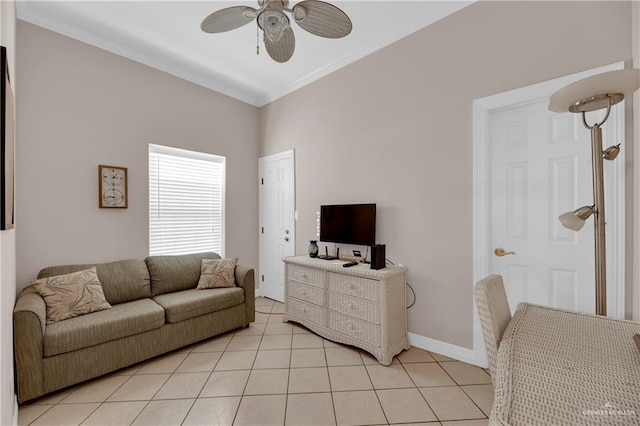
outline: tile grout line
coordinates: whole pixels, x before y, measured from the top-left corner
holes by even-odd
[[[212,368],[198,393],[198,394],[195,398],[194,402],[189,409],[186,414],[181,424],[182,426],[185,422],[199,398],[206,385],[210,379],[214,372],[216,367],[220,361],[222,357],[223,351],[218,359],[214,364]],[[194,353],[195,345],[187,356],[179,366],[176,370],[177,371],[182,365],[190,355]]]
[[[488,417],[484,412],[476,403],[462,388],[463,385],[459,384],[453,377],[444,367],[440,366],[440,362],[436,361],[440,367],[453,381],[460,390],[468,397],[471,401],[480,411],[485,417],[483,418],[488,418]],[[461,362],[459,361],[452,361],[455,362]],[[453,362],[451,361],[446,361],[449,362]]]
[[[400,364],[405,372],[409,377],[418,392],[436,418],[436,421],[441,423],[442,421],[436,412],[422,392],[421,392],[419,387],[413,378],[406,369],[404,363],[399,360]],[[455,385],[451,387],[458,387],[457,383],[448,373],[445,369],[440,366],[438,361],[434,359],[435,363],[450,377],[454,384]],[[446,387],[444,386],[426,386],[429,387]],[[407,364],[414,364],[416,363],[411,363],[407,362]],[[429,352],[430,356],[432,354]]]
[[[132,374],[119,386],[102,401],[95,410],[80,423],[81,425],[94,413],[101,407],[107,403],[109,398],[112,396],[130,380],[135,374],[135,372]],[[148,404],[148,403],[142,408],[141,412],[145,409]],[[64,402],[65,397],[61,402]]]
[[[485,412],[478,404],[465,390],[463,386],[459,386],[459,387],[462,391],[476,406],[485,416],[485,418],[488,418],[488,416]],[[475,385],[463,385],[466,386],[477,386]]]
[[[336,412],[335,403],[332,384],[331,383],[331,376],[328,369],[329,367],[329,363],[325,345],[324,341],[322,342],[324,357],[325,364],[327,367],[327,371],[329,383],[329,392],[331,401],[333,416],[334,421],[337,426],[338,424],[337,414]]]
[[[247,380],[243,388],[237,408],[236,408],[234,417],[231,424],[235,424],[238,414],[239,414],[242,403],[245,398],[245,393],[251,377],[259,349],[262,343],[268,324],[269,319],[265,324],[265,329],[260,336],[260,340],[258,344],[258,348],[256,349],[256,353],[251,364],[247,378]],[[223,353],[226,352],[226,348]],[[231,341],[230,339],[229,345]],[[228,344],[227,347],[228,349]]]

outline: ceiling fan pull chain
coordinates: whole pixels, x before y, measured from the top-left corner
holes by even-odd
[[[256,26],[256,55],[259,55],[259,29],[257,25]]]

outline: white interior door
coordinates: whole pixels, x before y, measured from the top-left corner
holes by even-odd
[[[260,244],[259,251],[260,287],[259,294],[284,303],[284,265],[281,259],[295,254],[294,191],[294,150],[285,152],[260,158],[259,163],[259,203],[260,231],[259,238]]]
[[[594,313],[595,304],[593,220],[588,220],[582,231],[574,232],[562,227],[557,217],[561,214],[593,203],[590,140],[590,131],[584,127],[579,114],[556,114],[548,111],[548,98],[557,90],[573,82],[595,74],[622,68],[623,64],[615,64],[492,96],[474,101],[474,283],[492,273],[503,275],[511,309],[523,301]],[[615,161],[604,161],[607,232],[607,305],[609,316],[624,316],[624,159],[622,152]],[[624,141],[624,107],[621,102],[613,108],[610,118],[603,127],[603,148]],[[474,303],[474,350],[477,365],[486,365],[484,346]],[[495,249],[503,249],[508,255],[496,256]],[[591,119],[599,119],[596,113]]]
[[[491,113],[490,123],[491,167],[492,246],[494,250],[490,270],[503,276],[512,312],[517,304],[523,301],[594,313],[594,307],[593,221],[589,221],[580,232],[565,229],[558,220],[559,215],[585,204],[591,204],[592,192],[591,175],[590,132],[582,128],[580,114],[555,114],[548,111],[548,101],[544,99],[533,103],[505,108]],[[507,254],[501,256],[494,251],[502,248]]]

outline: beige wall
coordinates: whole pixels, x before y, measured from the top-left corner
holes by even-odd
[[[16,272],[16,244],[15,229],[0,231],[0,379],[0,425],[12,424],[14,419],[15,397],[13,383],[13,338],[12,313],[16,292],[15,282]],[[9,73],[15,100],[16,90],[16,6],[15,1],[8,1],[2,0],[0,4],[0,44],[7,48],[7,54],[9,66]]]
[[[18,99],[17,196],[17,285],[19,290],[30,282],[43,266],[67,263],[98,262],[129,258],[143,258],[148,255],[148,143],[154,143],[226,156],[226,255],[240,258],[240,263],[258,268],[257,211],[258,112],[257,108],[124,58],[24,22],[18,21],[18,71],[20,75],[20,95]],[[99,164],[127,166],[129,177],[129,208],[125,210],[98,209],[97,169]]]
[[[559,2],[480,2],[466,8],[362,60],[264,107],[260,111],[260,156],[296,148],[297,253],[305,253],[307,243],[316,233],[316,211],[325,203],[376,202],[378,206],[378,242],[387,244],[387,257],[409,268],[408,280],[417,292],[417,303],[409,312],[409,330],[419,335],[467,348],[472,348],[472,101],[478,98],[599,66],[631,58],[631,23],[629,3]],[[603,31],[584,31],[598,27]]]

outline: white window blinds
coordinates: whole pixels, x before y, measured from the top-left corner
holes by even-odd
[[[225,157],[150,144],[149,151],[149,255],[184,254],[198,252],[213,251],[224,257],[224,217]]]

